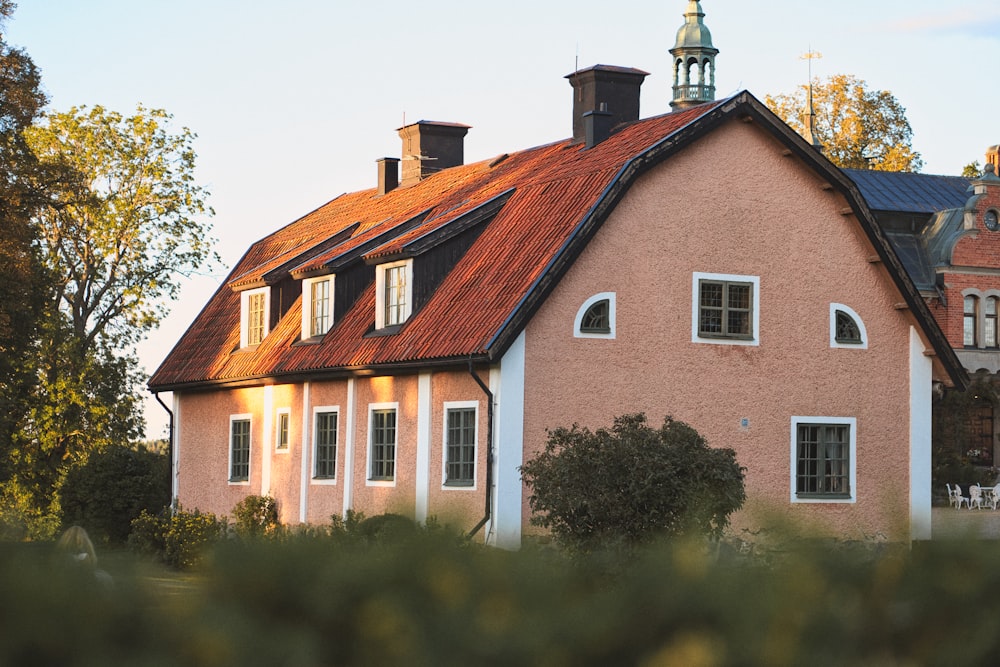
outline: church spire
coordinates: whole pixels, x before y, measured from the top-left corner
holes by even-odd
[[[813,85],[811,71],[811,63],[813,59],[822,58],[821,54],[810,49],[801,59],[806,59],[809,63],[809,80],[807,88],[807,118],[805,124],[805,131],[804,138],[812,145],[819,150],[823,151],[823,146],[817,137],[815,124],[816,116],[813,98]]]
[[[705,15],[698,0],[689,0],[684,23],[678,31],[675,44],[670,52],[673,57],[673,98],[670,104],[677,110],[715,100],[715,56],[719,51],[713,46],[710,32],[703,21]]]

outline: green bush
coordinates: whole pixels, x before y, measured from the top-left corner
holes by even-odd
[[[719,538],[729,521],[729,516],[745,502],[744,469],[738,465],[733,449],[711,449],[703,437],[686,424],[667,417],[659,430],[649,427],[643,413],[617,417],[611,430],[600,429],[595,432],[576,426],[550,431],[545,449],[521,467],[522,478],[530,489],[529,503],[533,513],[531,523],[549,529],[561,544],[575,551],[588,552],[606,549],[629,550],[661,537],[699,535]]]
[[[251,495],[246,497],[237,504],[232,512],[233,528],[238,535],[245,538],[259,538],[270,534],[280,528],[276,499],[270,496]]]
[[[102,543],[125,544],[131,529],[131,523],[142,511],[157,512],[170,503],[169,461],[166,455],[124,446],[115,446],[92,454],[84,465],[70,470],[61,488],[61,502],[64,526],[80,525],[86,528],[94,540]]]
[[[209,548],[227,534],[227,524],[225,520],[218,520],[212,513],[190,512],[184,511],[179,505],[172,512],[168,509],[155,517],[144,510],[133,522],[128,544],[136,552],[154,556],[162,562],[174,568],[183,570],[192,568],[201,563],[206,555]]]
[[[78,568],[58,567],[39,544],[0,546],[0,665],[143,665],[201,667],[228,665],[404,665],[415,667],[447,665],[698,666],[993,665],[1000,650],[1000,611],[993,602],[1000,585],[1000,542],[959,540],[876,549],[806,540],[790,545],[767,565],[726,552],[719,559],[707,558],[704,542],[674,539],[635,550],[635,557],[609,576],[603,560],[551,550],[503,551],[466,543],[460,547],[437,531],[418,530],[379,541],[339,539],[313,531],[279,540],[221,540],[197,578],[139,577],[120,559],[106,560],[116,583],[112,589],[100,588]]]

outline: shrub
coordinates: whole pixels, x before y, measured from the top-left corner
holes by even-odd
[[[189,569],[199,564],[208,548],[220,540],[227,533],[227,524],[225,520],[218,520],[212,513],[190,512],[185,511],[179,506],[172,512],[166,510],[158,516],[154,516],[143,510],[132,525],[133,529],[128,541],[130,547],[135,551],[155,556],[164,563],[177,569]]]
[[[280,527],[276,500],[270,496],[249,495],[242,500],[234,508],[232,514],[234,531],[239,535],[246,538],[258,538],[271,534]]]
[[[169,461],[166,455],[122,446],[115,446],[92,454],[84,465],[70,470],[61,488],[61,501],[64,525],[82,525],[97,541],[124,544],[129,536],[132,522],[143,510],[157,512],[170,503]]]
[[[745,500],[743,468],[738,465],[733,449],[711,449],[703,437],[686,424],[667,417],[659,431],[648,426],[643,413],[617,417],[611,430],[600,429],[593,433],[577,426],[550,431],[545,449],[521,467],[522,476],[531,491],[532,524],[550,529],[560,544],[583,553],[605,548],[633,548],[660,536],[705,535],[717,538],[728,524],[730,514],[740,508]]]

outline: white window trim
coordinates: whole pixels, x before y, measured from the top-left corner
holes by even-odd
[[[253,416],[249,413],[235,414],[229,416],[227,435],[227,449],[228,453],[227,460],[226,477],[227,481],[230,486],[249,486],[252,477],[253,445]],[[232,481],[233,459],[233,423],[236,421],[250,421],[249,428],[248,459],[247,466],[248,472],[246,480]]]
[[[836,303],[830,303],[830,348],[855,349],[868,349],[868,337],[866,328],[862,319],[854,310],[844,304]],[[858,327],[861,339],[860,343],[841,343],[836,340],[836,311],[842,311],[851,317]]]
[[[335,276],[331,274],[314,278],[302,279],[302,312],[301,339],[304,340],[315,337],[311,332],[312,324],[312,285],[317,283],[329,281],[329,327],[321,334],[315,336],[325,335],[334,324],[333,317]]]
[[[479,454],[479,401],[449,401],[443,403],[442,425],[441,488],[448,491],[474,491],[478,488]],[[474,453],[473,484],[469,486],[447,485],[448,427],[448,410],[463,409],[471,408],[475,410],[474,422],[475,426],[474,439]]]
[[[387,403],[369,403],[368,408],[367,424],[366,487],[395,487],[399,474],[399,467],[400,419],[399,402],[389,402]],[[394,448],[394,474],[392,480],[372,480],[373,431],[372,427],[373,421],[373,413],[378,410],[391,410],[395,410],[396,416],[396,438]]]
[[[405,290],[405,306],[401,324],[408,320],[412,312],[412,290],[413,282],[412,259],[406,259],[376,266],[376,298],[375,329],[381,329],[386,327],[385,318],[385,275],[387,270],[402,266],[406,267],[405,272],[406,279]]]
[[[312,410],[311,431],[312,431],[311,444],[310,484],[320,486],[335,486],[339,477],[337,473],[341,451],[341,434],[340,405],[334,405],[332,406],[314,406]],[[317,415],[320,413],[337,413],[337,440],[336,449],[337,451],[334,462],[335,474],[334,478],[317,478],[315,468],[317,459],[318,447],[318,442]]]
[[[243,348],[249,347],[249,300],[252,295],[260,294],[264,294],[264,329],[262,340],[268,336],[270,324],[270,288],[265,287],[263,288],[247,290],[240,293],[241,302],[240,333],[240,347]]]
[[[691,308],[692,342],[725,345],[759,346],[760,282],[760,276],[698,272],[692,272],[692,295]],[[723,338],[719,337],[704,337],[699,334],[699,316],[700,312],[699,285],[700,280],[706,280],[751,283],[752,287],[752,338],[748,339]]]
[[[291,448],[291,409],[287,407],[275,409],[274,435],[275,451],[278,454],[287,454]],[[280,416],[285,414],[288,418],[288,433],[289,439],[284,448],[280,447]]]
[[[790,444],[790,498],[792,503],[799,504],[855,504],[857,499],[857,419],[853,417],[807,416],[792,416],[791,421]],[[850,429],[850,442],[849,446],[850,466],[850,498],[819,498],[815,497],[799,498],[796,493],[797,479],[797,434],[799,424],[815,424],[848,425]]]
[[[578,310],[574,321],[573,330],[574,337],[579,338],[616,339],[616,292],[603,292],[594,295],[585,300]],[[582,320],[588,309],[596,303],[606,299],[609,303],[609,321],[610,333],[585,332],[581,331]]]

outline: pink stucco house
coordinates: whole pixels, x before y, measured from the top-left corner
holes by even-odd
[[[174,395],[174,495],[186,507],[226,514],[248,493],[276,497],[283,522],[322,523],[353,508],[369,515],[390,511],[453,521],[495,545],[515,547],[530,528],[527,495],[517,468],[545,445],[546,429],[578,423],[593,428],[610,425],[615,415],[644,410],[654,423],[668,414],[693,425],[716,446],[733,447],[746,470],[748,505],[733,522],[753,529],[772,511],[846,538],[882,533],[896,540],[929,538],[932,384],[966,385],[963,367],[853,181],[746,92],[716,102],[677,104],[673,112],[640,120],[637,100],[644,71],[600,65],[569,76],[574,91],[573,138],[464,165],[464,125],[423,121],[401,128],[401,159],[380,159],[374,188],[341,196],[252,245],[149,381],[151,390]]]

